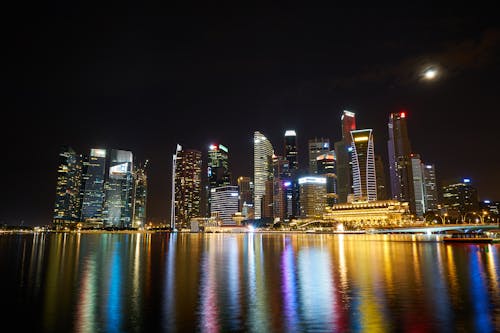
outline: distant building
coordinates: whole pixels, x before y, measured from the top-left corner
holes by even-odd
[[[377,201],[377,191],[375,167],[374,143],[373,134],[371,129],[364,129],[362,130],[355,130],[351,131],[352,144],[353,152],[352,156],[353,184],[354,196],[355,200],[372,201]]]
[[[283,189],[285,198],[289,198],[291,195],[291,200],[286,200],[282,203],[286,204],[280,212],[286,212],[285,217],[287,218],[299,215],[300,208],[299,204],[300,196],[297,180],[299,169],[299,161],[298,150],[297,135],[295,130],[286,130],[284,137],[284,157],[281,170],[280,171],[280,180],[286,183],[291,182],[291,186],[287,186]]]
[[[213,188],[231,185],[231,175],[229,171],[229,152],[227,147],[221,144],[211,144],[209,147],[208,154],[207,173],[208,185],[206,194],[208,196],[206,201],[207,205],[207,212],[210,212],[211,198],[211,189]]]
[[[425,199],[425,203],[426,211],[437,211],[439,202],[437,181],[436,178],[436,173],[434,164],[425,164],[423,167],[424,189]]]
[[[274,155],[273,158],[273,215],[274,219],[278,219],[282,221],[287,217],[287,190],[290,186],[291,182],[285,173],[288,171],[288,161],[281,156]]]
[[[413,185],[415,213],[418,217],[422,217],[427,210],[425,198],[425,189],[423,169],[423,165],[420,158],[420,154],[411,154],[412,171],[413,179]]]
[[[447,213],[451,216],[456,216],[463,215],[468,212],[473,212],[478,210],[478,196],[476,188],[473,187],[470,179],[466,178],[461,181],[449,183],[443,187],[443,206]]]
[[[147,159],[144,164],[139,166],[135,168],[134,173],[134,185],[133,206],[132,223],[132,227],[137,228],[145,227],[144,226],[147,222],[147,209],[146,211],[147,203],[147,177],[146,170],[148,162]]]
[[[70,226],[79,222],[80,218],[81,205],[80,190],[82,178],[82,157],[76,153],[71,147],[62,147],[59,156],[58,174],[56,186],[56,194],[54,210],[53,222],[56,227]]]
[[[342,131],[342,140],[334,143],[337,160],[337,185],[338,203],[346,203],[353,192],[353,181],[352,154],[353,150],[352,145],[352,138],[349,131],[356,130],[355,113],[350,111],[344,110],[341,117]]]
[[[326,177],[314,176],[309,176],[305,177],[301,177],[298,181],[300,189],[300,195],[301,199],[300,204],[300,216],[306,218],[321,218],[325,210],[326,204]]]
[[[326,153],[317,157],[317,174],[326,178],[326,204],[329,206],[338,203],[337,188],[336,163],[335,151],[331,151],[328,153]]]
[[[415,214],[415,204],[411,156],[411,147],[407,129],[406,112],[399,113],[391,113],[388,125],[389,133],[388,148],[390,180],[391,186],[392,198],[401,201],[405,201],[409,203],[410,211]]]
[[[218,216],[224,225],[233,225],[237,223],[232,218],[238,211],[238,186],[222,186],[222,187],[211,188],[211,197],[212,201],[211,206],[211,216]]]
[[[388,199],[387,190],[387,185],[384,164],[382,158],[380,155],[375,155],[375,167],[376,173],[377,195],[377,200],[382,201],[382,200],[386,200]]]
[[[103,218],[103,211],[105,196],[104,186],[106,174],[107,159],[107,151],[104,149],[91,149],[89,156],[84,158],[83,167],[82,196],[82,205],[81,220],[87,224],[97,224],[102,226]]]
[[[317,161],[317,157],[330,152],[331,149],[330,144],[330,140],[327,138],[316,138],[308,140],[309,165],[309,174],[317,174],[318,172]]]
[[[175,202],[175,225],[184,228],[189,228],[191,219],[195,217],[200,217],[201,210],[201,178],[202,154],[200,151],[191,149],[181,149],[176,152],[174,175],[175,193],[174,192]]]
[[[103,214],[105,227],[112,227],[125,228],[132,227],[132,209],[133,181],[133,155],[131,151],[117,150],[112,149],[110,156],[109,171],[106,179],[105,186],[106,197]]]
[[[252,204],[253,206],[253,191],[254,187],[250,177],[246,177],[240,176],[237,180],[238,187],[239,193],[239,211],[242,212],[245,205],[246,204]]]
[[[271,195],[272,193],[272,182],[273,176],[272,157],[274,153],[273,147],[270,141],[261,133],[255,130],[254,135],[254,213],[255,219],[260,219],[263,215],[262,199],[266,194],[266,182],[271,181]]]

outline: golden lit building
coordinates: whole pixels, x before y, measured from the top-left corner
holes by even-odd
[[[386,200],[382,201],[357,201],[350,203],[337,204],[330,207],[326,207],[326,211],[323,216],[323,220],[328,221],[333,221],[342,223],[348,227],[357,228],[389,226],[396,226],[411,223],[411,218],[408,203],[395,200]]]

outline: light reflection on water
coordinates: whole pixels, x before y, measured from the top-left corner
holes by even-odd
[[[0,235],[0,265],[2,307],[7,309],[3,317],[21,330],[28,329],[39,332],[97,332],[194,331],[209,332],[246,331],[250,332],[361,331],[491,332],[500,331],[500,245],[443,244],[431,235],[350,235],[254,234],[63,234]]]

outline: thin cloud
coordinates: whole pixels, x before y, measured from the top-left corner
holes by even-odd
[[[371,68],[354,76],[337,79],[333,81],[334,86],[341,87],[348,87],[362,83],[383,83],[405,85],[419,80],[423,71],[427,68],[431,66],[438,68],[447,76],[451,76],[456,75],[464,71],[482,69],[495,63],[499,57],[500,35],[500,29],[488,29],[484,32],[479,40],[467,40],[456,43],[448,43],[442,51],[417,56],[405,59],[394,65],[383,65]]]

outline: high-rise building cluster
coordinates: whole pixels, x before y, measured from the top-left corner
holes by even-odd
[[[236,214],[247,219],[270,221],[289,221],[294,218],[320,218],[325,208],[337,204],[371,202],[390,200],[405,202],[411,213],[420,218],[427,212],[439,210],[435,166],[423,162],[419,154],[412,150],[408,133],[406,112],[390,113],[388,125],[388,148],[389,152],[388,173],[390,187],[386,183],[386,164],[376,152],[373,128],[356,128],[356,113],[344,110],[341,115],[341,138],[332,145],[329,138],[317,137],[308,139],[307,165],[300,165],[300,154],[296,131],[292,129],[285,130],[281,147],[275,146],[261,131],[255,131],[253,137],[253,177],[239,176],[235,183],[231,177],[229,161],[229,148],[221,144],[210,144],[206,152],[206,162],[202,156],[204,152],[182,148],[179,144],[173,158],[172,227],[188,227],[192,218],[210,218],[219,220],[222,225],[234,224]],[[203,178],[207,179],[206,184],[202,184]],[[202,210],[202,201],[207,204]]]
[[[53,223],[58,228],[73,228],[77,227],[84,228],[136,228],[144,226],[146,222],[147,184],[147,177],[146,170],[148,161],[142,164],[135,165],[132,152],[123,150],[91,149],[88,155],[78,154],[70,147],[64,146],[60,150]]]

